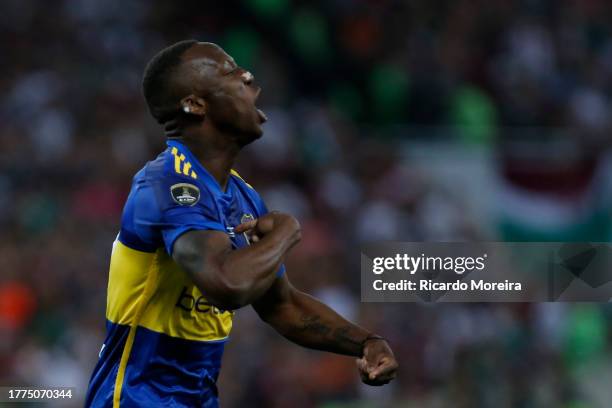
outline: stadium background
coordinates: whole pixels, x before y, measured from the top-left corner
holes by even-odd
[[[56,2],[5,0],[1,4],[0,150],[0,385],[74,385],[83,394],[103,337],[105,294],[109,254],[132,174],[163,147],[163,134],[148,116],[139,87],[145,62],[162,47],[189,37],[218,43],[253,73],[263,87],[261,104],[270,118],[263,138],[241,155],[238,169],[263,195],[271,208],[289,211],[301,220],[305,237],[287,261],[289,274],[297,286],[322,298],[350,318],[388,337],[402,366],[397,380],[389,386],[375,389],[359,385],[353,359],[304,350],[285,341],[262,324],[250,310],[239,310],[224,362],[220,385],[223,407],[606,407],[612,399],[612,308],[593,304],[515,304],[471,305],[361,304],[359,300],[359,242],[380,239],[448,241],[465,240],[536,241],[610,241],[611,166],[608,158],[612,120],[612,3],[601,0],[450,1],[338,0],[313,2],[282,0],[195,2],[65,0]]]

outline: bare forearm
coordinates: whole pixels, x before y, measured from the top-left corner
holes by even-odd
[[[284,256],[287,252],[297,241],[299,237],[287,233],[280,229],[266,236],[258,242],[239,250],[231,251],[222,263],[223,274],[229,283],[241,297],[239,304],[249,304],[263,295],[273,283]]]
[[[357,363],[362,381],[370,385],[384,385],[395,377],[398,366],[397,362],[386,340],[379,336],[373,335],[368,331],[346,320],[327,306],[311,296],[299,291],[293,287],[285,275],[275,281],[266,294],[260,299],[253,303],[254,308],[260,317],[288,339],[305,347],[358,357]]]
[[[371,332],[348,321],[329,307],[313,297],[298,291],[294,291],[290,302],[286,302],[272,310],[268,310],[266,321],[286,338],[302,346],[314,349],[328,351],[335,353],[360,357],[362,352],[363,342]]]
[[[228,310],[236,309],[251,303],[265,292],[273,283],[278,269],[284,256],[290,248],[298,242],[300,237],[299,229],[289,224],[284,224],[267,234],[256,243],[245,248],[233,250],[226,234],[214,231],[191,231],[178,238],[174,245],[173,258],[189,275],[193,280],[194,284],[198,287],[211,303],[220,308]]]

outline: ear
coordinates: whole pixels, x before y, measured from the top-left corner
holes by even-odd
[[[182,111],[187,114],[199,116],[204,117],[206,114],[207,109],[207,105],[205,101],[201,98],[191,94],[181,99],[180,103]]]

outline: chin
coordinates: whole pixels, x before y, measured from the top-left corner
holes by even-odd
[[[263,130],[260,125],[257,128],[253,130],[248,132],[244,132],[242,137],[240,138],[239,143],[240,143],[241,147],[243,147],[257,140],[263,136]]]
[[[262,137],[264,132],[262,124],[258,123],[256,123],[253,128],[251,133],[252,133],[253,140],[256,140]]]
[[[257,129],[255,133],[255,140],[256,140],[262,137],[264,133],[264,131],[261,125],[257,125]]]

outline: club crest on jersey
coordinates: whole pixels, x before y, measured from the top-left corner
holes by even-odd
[[[171,186],[170,189],[173,200],[180,205],[189,206],[193,206],[199,201],[200,197],[200,192],[199,188],[192,184],[186,183],[179,183]]]
[[[247,222],[252,221],[255,219],[253,215],[249,213],[245,213],[241,218],[241,221],[239,222],[243,223]]]

